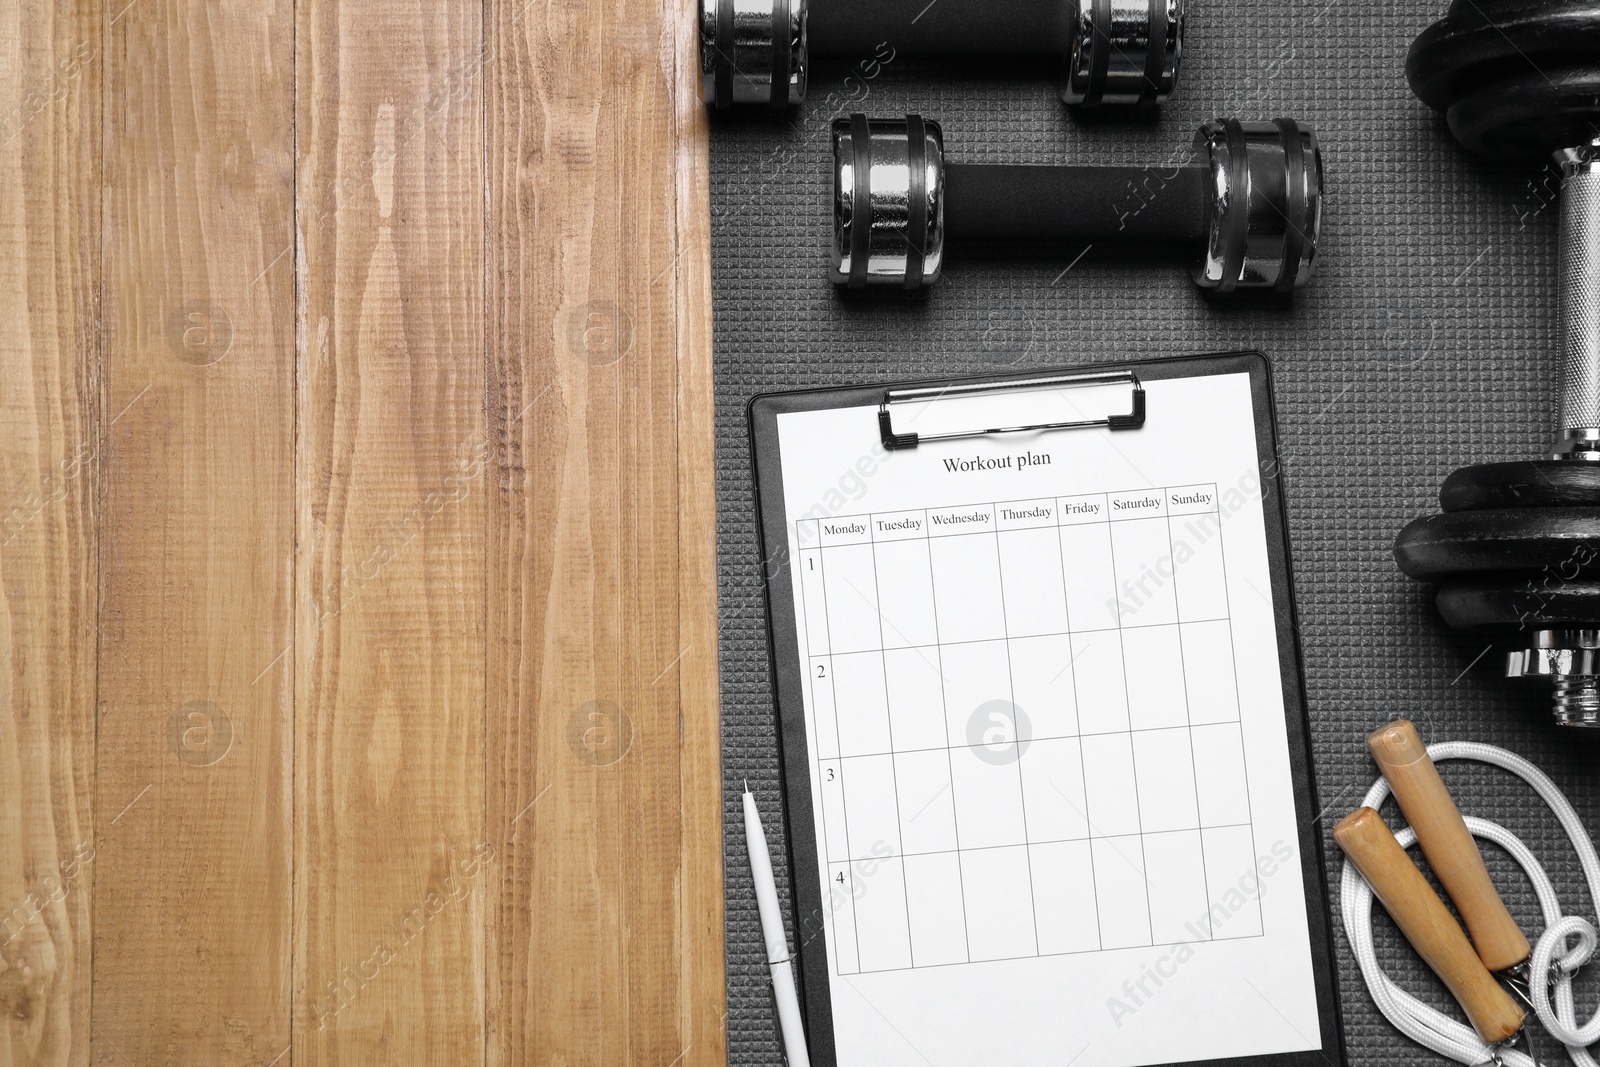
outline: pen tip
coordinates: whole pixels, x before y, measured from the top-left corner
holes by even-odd
[[[747,777],[744,781],[744,789],[745,793],[749,793],[750,791]]]

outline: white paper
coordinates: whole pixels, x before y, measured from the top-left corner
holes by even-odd
[[[778,416],[806,715],[835,1037],[841,1067],[986,1064],[1115,1067],[1277,1053],[1321,1047],[1301,870],[1249,380],[1236,374],[1147,382],[1149,421],[1142,431],[1076,430],[931,443],[891,454],[881,447],[875,406]],[[962,399],[896,412],[896,431],[1070,417],[1073,403],[1101,413],[1120,403],[1116,389]]]

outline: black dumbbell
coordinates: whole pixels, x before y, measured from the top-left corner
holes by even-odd
[[[701,64],[705,102],[719,109],[748,103],[784,108],[803,103],[812,56],[882,62],[892,57],[1034,57],[1058,59],[1066,65],[1060,94],[1068,104],[1085,106],[1157,104],[1165,102],[1177,82],[1184,20],[1182,0],[942,0],[931,4],[924,0],[701,0],[699,12]]]
[[[1566,725],[1600,726],[1600,125],[1600,0],[1456,0],[1446,17],[1419,36],[1409,52],[1406,75],[1420,100],[1445,114],[1454,136],[1467,148],[1488,155],[1555,158],[1562,171],[1559,281],[1562,382],[1558,437],[1547,460],[1470,466],[1452,473],[1441,491],[1442,514],[1412,522],[1398,537],[1394,555],[1404,573],[1439,585],[1435,603],[1449,626],[1509,643],[1507,676],[1543,676],[1552,681],[1556,719]]]
[[[902,119],[871,119],[857,115],[835,121],[834,237],[831,274],[834,283],[860,289],[868,285],[918,289],[940,278],[947,246],[1060,248],[1074,253],[1085,244],[1135,244],[1176,253],[1195,262],[1194,281],[1213,290],[1262,289],[1284,292],[1305,284],[1315,267],[1321,215],[1322,166],[1315,134],[1289,119],[1258,123],[1219,118],[1201,127],[1187,156],[1178,162],[1146,167],[1024,166],[946,163],[940,125],[912,114]]]

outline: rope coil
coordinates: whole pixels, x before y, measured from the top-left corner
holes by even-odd
[[[1552,880],[1526,844],[1502,826],[1484,819],[1464,817],[1472,836],[1497,843],[1521,866],[1533,885],[1546,925],[1529,959],[1529,984],[1535,1014],[1550,1034],[1563,1044],[1576,1067],[1600,1067],[1588,1047],[1600,1040],[1600,1010],[1582,1027],[1577,1024],[1572,982],[1577,971],[1594,956],[1599,938],[1592,923],[1578,916],[1563,916]],[[1519,1050],[1487,1044],[1471,1027],[1417,1000],[1391,980],[1378,963],[1372,929],[1372,890],[1347,859],[1343,867],[1340,896],[1343,925],[1363,975],[1378,1009],[1397,1029],[1428,1049],[1471,1067],[1493,1064],[1509,1067],[1538,1067],[1534,1058]],[[1427,747],[1433,761],[1459,760],[1480,762],[1507,770],[1526,781],[1554,813],[1573,844],[1589,888],[1591,900],[1600,901],[1600,858],[1575,809],[1550,779],[1531,762],[1498,747],[1472,742],[1444,742]],[[1377,810],[1390,792],[1388,782],[1380,776],[1362,803]],[[1416,842],[1415,832],[1408,826],[1395,834],[1402,847],[1408,848]]]

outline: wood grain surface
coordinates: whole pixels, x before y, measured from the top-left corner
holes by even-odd
[[[494,42],[488,98],[490,462],[497,478],[489,499],[488,813],[492,839],[505,845],[490,904],[489,998],[499,1009],[490,1062],[711,1064],[723,1060],[720,963],[681,948],[720,941],[721,905],[715,675],[710,466],[710,388],[707,329],[709,216],[704,171],[688,154],[705,141],[704,116],[684,80],[691,20],[650,0],[611,0],[601,18],[586,17],[582,0],[489,0],[488,22]],[[671,137],[639,137],[640,130],[680,131]],[[673,1025],[631,1025],[634,1014]]]
[[[0,497],[0,831],[0,1065],[87,1063],[90,1050],[91,908],[97,828],[94,786],[97,588],[97,471],[100,460],[100,257],[101,17],[98,5],[76,0],[24,0],[6,7],[0,25],[0,237],[7,251],[0,258]]]
[[[100,587],[96,823],[92,902],[91,1057],[103,1063],[243,1063],[270,1059],[289,1045],[290,910],[292,815],[290,783],[293,502],[295,287],[282,251],[293,242],[293,42],[289,0],[140,0],[107,19],[105,52],[103,355],[105,453],[98,468]]]
[[[0,0],[0,361],[0,1064],[259,1065],[319,1064],[690,1065],[725,1061],[706,122],[700,101],[694,0],[490,0],[469,6],[393,0]]]
[[[483,880],[496,854],[483,840],[484,497],[484,344],[482,107],[476,57],[481,44],[481,11],[466,5],[299,0],[296,56],[300,321],[297,588],[304,592],[296,622],[296,887],[295,1060],[319,1064],[384,1062],[390,1049],[403,1049],[419,1063],[480,1062],[483,1042]]]

